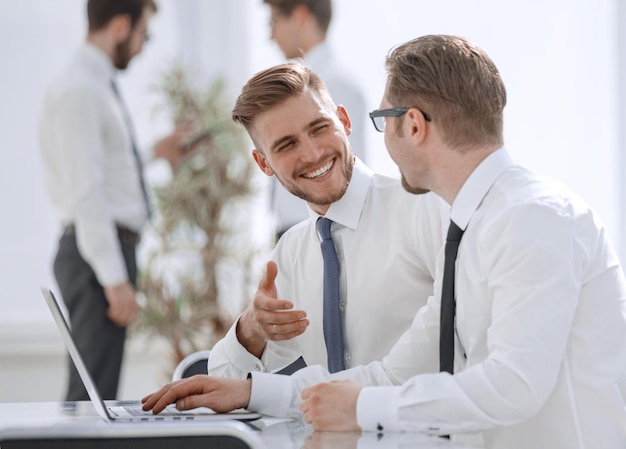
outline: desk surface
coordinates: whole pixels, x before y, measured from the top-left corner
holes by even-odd
[[[52,441],[61,440],[66,442],[58,447],[125,447],[141,448],[144,441],[145,447],[156,448],[180,447],[180,439],[185,438],[185,448],[200,447],[206,448],[259,449],[273,449],[277,448],[292,449],[389,449],[409,447],[413,449],[472,449],[467,446],[456,444],[446,440],[417,433],[325,432],[315,432],[302,421],[267,418],[254,422],[260,430],[253,429],[250,425],[229,421],[217,422],[123,423],[108,424],[97,415],[90,402],[64,403],[60,402],[0,403],[0,449],[8,449],[25,447],[34,448],[33,440],[41,441],[41,447],[54,448]],[[68,440],[83,440],[80,445],[68,445]],[[21,439],[29,440],[28,445],[19,445]],[[226,441],[218,436],[231,438]],[[91,443],[85,444],[87,438]]]

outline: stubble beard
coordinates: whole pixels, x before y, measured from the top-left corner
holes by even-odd
[[[404,190],[412,194],[416,194],[419,195],[424,194],[430,192],[430,190],[418,187],[414,187],[408,184],[407,180],[403,174],[401,174],[401,183]]]
[[[275,173],[275,174],[282,185],[292,194],[304,200],[308,203],[323,206],[329,205],[337,201],[342,198],[346,191],[352,176],[354,163],[354,158],[351,154],[347,159],[347,163],[343,166],[343,172],[345,180],[345,183],[339,191],[329,193],[324,196],[320,195],[315,195],[305,191],[293,183],[287,183]]]
[[[123,42],[119,43],[115,48],[115,52],[113,60],[113,63],[116,68],[120,70],[125,70],[128,66],[132,58],[130,55],[130,37]]]

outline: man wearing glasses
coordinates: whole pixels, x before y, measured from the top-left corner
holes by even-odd
[[[117,71],[126,69],[133,58],[140,53],[148,36],[149,21],[158,8],[153,0],[89,0],[87,4],[88,32],[86,40],[69,64],[47,90],[40,116],[40,147],[47,190],[61,220],[63,231],[54,263],[54,274],[68,310],[73,334],[98,389],[105,399],[116,399],[127,326],[135,319],[138,310],[135,291],[136,273],[135,251],[141,229],[148,219],[150,208],[142,172],[142,162],[135,142],[131,123],[115,82]],[[181,140],[185,133],[176,132],[153,145],[154,156],[166,158],[174,166],[182,156]],[[69,382],[66,401],[88,400],[87,393],[71,361],[69,365]]]

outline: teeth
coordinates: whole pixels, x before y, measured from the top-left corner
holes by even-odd
[[[333,161],[331,161],[326,165],[313,172],[308,173],[304,175],[303,176],[309,179],[311,179],[319,177],[323,175],[329,171],[333,164]]]

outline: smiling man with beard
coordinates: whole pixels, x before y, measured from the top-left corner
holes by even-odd
[[[290,373],[303,365],[320,364],[334,371],[369,362],[383,356],[403,331],[409,327],[413,316],[432,293],[436,256],[442,246],[449,210],[440,198],[432,194],[416,197],[405,192],[398,179],[372,173],[353,153],[348,138],[353,129],[347,109],[335,104],[319,76],[308,68],[296,63],[287,63],[255,74],[244,87],[233,110],[233,119],[245,127],[254,144],[253,158],[266,176],[275,176],[286,189],[307,202],[310,218],[288,230],[278,242],[253,301],[224,338],[213,349],[209,363],[210,375],[243,378],[251,371]],[[317,224],[322,217],[331,221],[330,232],[338,258],[339,272],[338,303],[333,314],[324,309],[324,265]],[[334,340],[328,334],[327,322],[334,319],[341,323],[341,336]]]
[[[63,230],[54,264],[54,274],[69,312],[73,334],[98,389],[105,399],[115,399],[117,392],[127,325],[135,319],[138,309],[136,299],[136,260],[135,249],[141,229],[149,217],[150,209],[142,172],[142,162],[133,138],[132,124],[115,85],[116,71],[126,69],[132,59],[140,53],[147,38],[149,21],[158,8],[153,0],[88,0],[87,7],[89,29],[86,40],[69,64],[51,84],[46,94],[41,112],[39,135],[44,174],[48,192],[62,224]],[[156,143],[152,149],[155,157],[164,157],[174,166],[183,158],[181,142],[186,133],[177,131]],[[85,400],[89,397],[71,361],[67,400]]]

